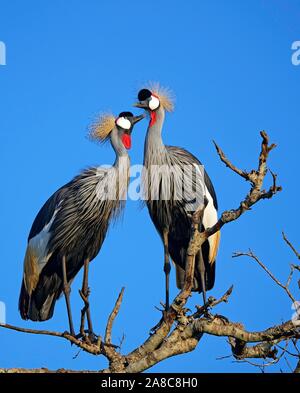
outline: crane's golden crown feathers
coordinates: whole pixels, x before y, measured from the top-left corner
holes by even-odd
[[[100,114],[90,126],[89,129],[88,136],[92,141],[101,142],[105,142],[108,138],[111,132],[115,126],[115,116],[110,113],[102,113],[104,114]]]
[[[174,103],[175,99],[174,94],[168,87],[163,87],[157,82],[150,82],[147,84],[147,88],[159,98],[161,104],[165,110],[169,112],[173,112],[174,110]]]

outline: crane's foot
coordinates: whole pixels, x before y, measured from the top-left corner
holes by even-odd
[[[76,339],[77,337],[74,331],[73,333],[72,333],[66,330],[66,331],[63,332],[63,335],[66,336],[71,336]],[[71,346],[71,348],[74,344],[72,341],[69,341]]]
[[[65,335],[71,336],[75,338],[77,338],[77,334],[76,336],[75,332],[71,332],[67,330],[66,330],[62,333]],[[72,343],[71,344],[72,346]]]
[[[88,337],[90,341],[90,342],[94,344],[98,342],[98,337],[95,333],[90,331],[89,329],[88,331]]]
[[[94,332],[90,332],[90,331],[91,330],[87,329],[82,332],[81,332],[74,337],[77,339],[82,339],[83,341],[87,341],[91,344],[96,344],[98,341],[100,336],[96,335]]]
[[[210,303],[209,301],[207,302],[203,305],[203,313],[202,315],[206,318],[211,319],[213,318],[213,314],[210,312],[211,306],[210,308]]]

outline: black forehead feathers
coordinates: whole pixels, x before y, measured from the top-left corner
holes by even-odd
[[[150,90],[146,89],[143,89],[139,91],[138,95],[138,99],[139,101],[143,101],[151,97],[152,94]]]
[[[126,112],[121,112],[119,115],[119,117],[133,117],[134,116],[133,113],[132,113],[128,111],[124,111]]]

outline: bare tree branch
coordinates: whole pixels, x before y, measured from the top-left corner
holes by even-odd
[[[213,141],[214,144],[218,154],[222,162],[234,172],[248,181],[250,180],[251,181],[249,178],[249,173],[238,168],[233,164],[231,162],[225,155],[221,148],[219,147],[215,141]]]
[[[29,374],[27,373],[33,374],[58,373],[66,374],[73,373],[78,373],[78,370],[63,369],[51,370],[47,368],[42,367],[42,368],[29,369],[25,368],[0,368],[0,374],[13,373],[20,374],[18,373],[25,374]],[[85,370],[81,370],[80,373],[92,374],[105,372],[103,371]]]
[[[42,330],[31,329],[23,328],[7,324],[0,323],[0,327],[20,332],[32,334],[45,335],[64,338],[69,341],[85,351],[94,355],[98,355],[101,354],[101,349],[99,343],[95,344],[89,343],[87,343],[71,335],[70,333],[66,332],[61,333],[52,331]]]
[[[186,258],[185,282],[184,287],[175,298],[154,332],[138,347],[129,353],[122,355],[111,342],[113,324],[122,303],[124,287],[121,291],[107,322],[104,343],[99,335],[97,343],[85,340],[81,335],[74,337],[68,333],[61,333],[41,330],[26,329],[0,323],[0,327],[32,334],[41,334],[64,338],[85,351],[95,355],[103,355],[109,360],[109,368],[96,372],[121,372],[125,373],[134,372],[141,372],[170,357],[194,350],[205,334],[228,338],[233,356],[238,360],[246,360],[250,358],[272,359],[270,364],[278,361],[276,345],[281,342],[291,340],[295,346],[300,334],[300,321],[291,321],[256,332],[247,331],[241,323],[235,323],[220,315],[212,315],[206,311],[213,308],[223,302],[227,302],[232,292],[231,286],[220,299],[210,297],[205,305],[197,306],[197,310],[190,314],[185,306],[191,294],[194,272],[195,256],[206,239],[219,230],[226,224],[237,219],[261,200],[271,198],[282,189],[276,183],[278,178],[272,171],[272,184],[267,191],[263,189],[263,184],[267,171],[267,161],[270,151],[275,148],[275,144],[269,144],[267,133],[263,131],[260,133],[262,140],[257,169],[246,172],[231,163],[215,142],[217,152],[222,162],[233,171],[250,183],[251,187],[249,192],[237,208],[223,212],[215,225],[199,232],[199,224],[203,216],[208,201],[193,214],[192,221],[192,235],[190,240]],[[275,283],[285,290],[291,300],[295,300],[288,287],[297,268],[293,264],[285,286],[281,283],[259,259],[251,251],[247,253],[239,253],[234,256],[246,255],[254,258]],[[0,372],[24,372],[24,369],[0,369]],[[54,372],[47,369],[26,370],[25,372]],[[290,243],[286,240],[299,259],[299,255]],[[71,370],[57,370],[56,372],[74,372]],[[81,329],[83,334],[83,324]],[[299,367],[299,362],[295,372]]]
[[[233,289],[233,284],[224,294],[220,299],[216,299],[212,297],[210,297],[205,305],[201,306],[196,306],[197,310],[193,315],[194,319],[195,318],[202,316],[204,314],[208,307],[211,308],[212,308],[219,304],[223,302],[227,303],[229,298],[232,293]]]
[[[239,169],[230,162],[215,142],[215,145],[218,153],[222,161],[236,173],[251,183],[252,186],[249,193],[246,196],[241,202],[238,208],[226,211],[223,212],[217,223],[213,226],[200,233],[196,233],[193,243],[193,249],[198,250],[208,237],[220,230],[224,225],[237,219],[244,213],[252,208],[252,206],[261,200],[271,198],[278,192],[282,190],[282,186],[277,186],[276,181],[276,175],[272,173],[273,182],[267,191],[263,189],[263,184],[267,171],[267,160],[269,153],[277,146],[274,144],[269,145],[269,139],[265,131],[261,131],[260,134],[262,138],[261,149],[259,157],[259,162],[257,170],[251,170],[250,172],[246,172]]]
[[[286,293],[292,301],[294,304],[296,301],[294,297],[291,293],[288,287],[290,283],[291,279],[291,272],[288,279],[287,284],[282,284],[274,275],[259,259],[249,248],[249,252],[236,252],[233,254],[233,258],[241,257],[242,256],[246,256],[251,258],[255,260],[262,268],[271,278],[275,283],[283,289],[284,289]]]
[[[290,241],[289,241],[284,232],[282,232],[282,235],[284,240],[287,244],[292,250],[298,259],[300,260],[300,255]]]
[[[107,323],[105,335],[105,342],[109,344],[111,344],[111,341],[112,329],[114,321],[119,311],[123,298],[123,296],[125,288],[123,287],[121,290],[121,292],[119,294],[113,310],[110,315]]]

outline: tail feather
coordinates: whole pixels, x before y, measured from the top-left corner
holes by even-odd
[[[183,289],[185,280],[185,270],[179,266],[180,265],[175,264],[176,274],[176,284],[178,289]],[[196,277],[194,277],[192,291],[199,291],[199,287],[200,283]]]
[[[29,319],[33,321],[45,321],[52,318],[54,311],[56,302],[63,292],[63,281],[61,265],[61,257],[53,253],[50,259],[39,275],[38,282],[32,291],[26,289],[25,282],[23,278],[19,300],[19,308],[20,314],[23,319]],[[68,268],[67,277],[68,283],[71,284],[74,278],[81,268],[83,264],[84,257],[78,259],[79,263],[71,264],[69,270]]]
[[[214,285],[215,277],[215,263],[214,263],[210,265],[209,271],[206,271],[206,291],[208,291],[212,289]],[[176,284],[178,289],[183,289],[185,280],[185,270],[180,267],[179,265],[175,265],[176,271]],[[195,275],[193,283],[192,291],[201,293],[202,291],[202,287],[200,275],[200,272],[195,270]]]
[[[26,289],[24,284],[24,280],[22,280],[21,291],[20,290],[19,302],[19,306],[18,304],[20,314],[22,319],[27,320],[28,318],[28,312],[30,301],[30,297]]]
[[[54,275],[50,277],[43,276],[39,282],[37,287],[30,295],[27,291],[23,279],[19,300],[19,309],[21,318],[26,320],[29,319],[33,321],[45,321],[53,317],[54,310],[56,301],[59,297],[62,291],[61,288],[61,282],[58,276]]]
[[[202,253],[204,261],[205,267],[205,287],[206,291],[210,290],[213,288],[215,280],[215,261],[209,262],[209,244],[206,240],[202,246]],[[184,253],[182,249],[180,261],[182,266],[175,264],[176,270],[176,282],[178,289],[182,289],[184,285],[185,279],[185,270],[181,267],[185,265],[186,251]],[[195,263],[194,278],[192,290],[193,291],[201,293],[202,292],[202,288],[200,272],[200,260],[198,254],[195,259]]]

